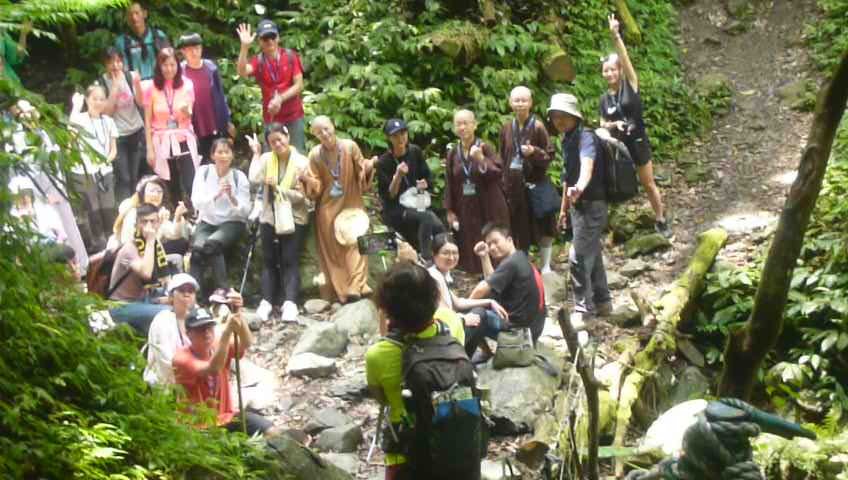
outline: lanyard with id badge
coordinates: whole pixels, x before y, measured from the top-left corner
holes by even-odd
[[[342,149],[340,144],[338,144],[337,159],[336,166],[334,169],[330,167],[329,161],[324,157],[325,164],[328,168],[333,179],[333,183],[330,190],[329,195],[332,198],[338,198],[342,196],[344,192],[339,180],[341,171],[342,155]],[[323,157],[324,149],[322,145],[321,149]]]
[[[167,123],[167,129],[178,129],[178,124],[175,117],[173,105],[175,100],[176,92],[171,88],[171,96],[168,95],[168,88],[166,87],[163,89],[169,113],[169,117]]]
[[[461,142],[458,146],[458,151],[463,172],[465,178],[462,187],[462,192],[463,196],[473,196],[477,194],[476,186],[472,181],[471,174],[471,170],[473,166],[470,159],[466,159]],[[478,146],[481,144],[478,138],[473,145]],[[469,157],[470,155],[470,148],[469,150]]]
[[[523,159],[521,155],[521,142],[528,134],[528,130],[534,125],[535,119],[531,114],[525,123],[523,128],[519,129],[517,119],[513,119],[512,127],[513,139],[513,148],[514,150],[510,165],[510,170],[523,170]]]

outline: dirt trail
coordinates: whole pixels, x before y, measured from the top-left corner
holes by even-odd
[[[706,171],[705,179],[691,186],[682,181],[665,193],[671,206],[678,243],[691,246],[698,233],[717,224],[729,230],[731,234],[724,257],[743,262],[750,258],[752,244],[760,242],[756,231],[766,227],[778,214],[784,202],[807,137],[812,115],[794,111],[778,97],[778,90],[806,76],[809,66],[802,36],[805,24],[814,16],[815,6],[811,0],[776,0],[765,2],[749,2],[756,5],[756,12],[746,31],[738,34],[726,33],[738,21],[729,16],[723,2],[701,1],[682,10],[680,15],[683,58],[689,81],[694,82],[708,74],[716,73],[726,75],[732,91],[731,111],[726,115],[717,119],[712,130],[680,157],[678,164],[699,161]],[[686,257],[682,255],[675,271],[685,266]]]

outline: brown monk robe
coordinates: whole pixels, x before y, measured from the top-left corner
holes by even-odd
[[[362,195],[371,185],[374,171],[372,161],[364,159],[358,146],[351,140],[337,139],[331,123],[326,117],[316,117],[312,124],[312,131],[322,141],[309,152],[309,170],[305,178],[306,194],[317,203],[315,223],[317,245],[321,269],[326,281],[321,287],[321,297],[332,301],[336,296],[342,304],[373,292],[367,284],[368,272],[367,259],[359,254],[357,246],[343,246],[336,240],[334,222],[337,215],[346,208],[364,208]],[[327,124],[333,132],[327,133]]]
[[[474,244],[482,240],[481,229],[487,222],[498,222],[509,226],[509,212],[502,187],[501,178],[503,165],[495,149],[476,138],[474,142],[481,149],[483,158],[480,163],[469,156],[470,146],[463,146],[462,140],[447,153],[445,192],[443,204],[447,211],[456,213],[460,232],[458,245],[460,254],[458,268],[470,273],[482,273],[482,266],[479,258],[473,251]]]
[[[500,155],[504,163],[503,178],[506,198],[509,205],[512,235],[518,249],[527,251],[532,244],[538,245],[541,237],[554,237],[556,224],[555,213],[538,220],[531,211],[527,183],[533,184],[543,179],[554,156],[554,145],[550,142],[549,135],[543,123],[532,115],[523,126],[516,128],[516,120],[504,124],[500,133]],[[511,168],[516,154],[516,139],[518,146],[529,145],[533,147],[532,154],[520,156],[520,169]]]

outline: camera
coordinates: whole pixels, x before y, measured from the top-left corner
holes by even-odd
[[[398,245],[398,234],[392,231],[378,233],[366,234],[357,238],[358,250],[361,255],[369,255],[378,253],[384,251],[397,251]]]

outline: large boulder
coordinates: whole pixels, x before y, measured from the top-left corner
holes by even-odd
[[[316,448],[322,451],[346,453],[356,452],[357,448],[363,437],[361,428],[358,424],[353,423],[324,430],[320,434],[315,444]]]
[[[326,377],[332,375],[336,370],[336,364],[334,359],[307,352],[294,355],[290,358],[287,367],[287,371],[290,375],[297,376],[306,376],[316,378]]]
[[[548,409],[561,381],[560,375],[552,376],[536,365],[522,368],[493,369],[490,362],[478,370],[479,378],[477,383],[490,389],[490,401],[494,423],[493,434],[514,435],[530,431],[538,416]],[[561,372],[562,366],[557,359],[553,361],[557,371]]]
[[[309,352],[331,358],[338,357],[344,352],[348,342],[348,336],[338,328],[336,324],[329,322],[318,322],[308,327],[303,334],[293,350],[293,354],[296,354]]]
[[[247,359],[240,359],[240,370],[243,402],[245,407],[250,407],[257,410],[263,410],[278,403],[279,400],[277,390],[280,384],[277,373],[262,367]],[[230,382],[232,391],[237,392],[237,385],[234,374]],[[234,365],[230,372],[235,372]]]
[[[338,453],[328,452],[321,454],[321,457],[339,468],[352,475],[356,475],[358,473],[359,465],[359,459],[357,455],[353,453]]]
[[[379,329],[379,324],[378,315],[376,307],[370,299],[365,299],[345,305],[332,315],[331,321],[343,332],[349,336],[359,336],[368,337],[376,335]]]
[[[660,448],[664,455],[675,455],[680,451],[684,434],[689,427],[697,422],[697,414],[706,409],[708,402],[702,399],[688,401],[680,404],[665,412],[651,424],[641,442],[640,449],[646,449]]]
[[[627,256],[632,257],[653,252],[657,250],[667,248],[671,246],[670,242],[666,237],[659,233],[655,233],[631,238],[625,244],[624,248]]]
[[[270,473],[269,479],[280,480],[312,480],[316,479],[327,480],[353,480],[354,476],[322,458],[317,454],[285,434],[281,434],[267,440],[267,448],[270,458],[268,465]]]
[[[344,425],[350,424],[354,421],[348,416],[334,408],[325,408],[313,414],[304,429],[308,433],[312,435],[327,429],[336,427],[340,427]]]

